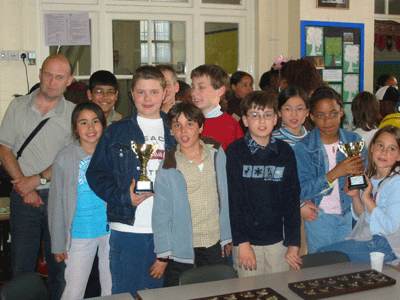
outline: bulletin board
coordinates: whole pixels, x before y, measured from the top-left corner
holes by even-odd
[[[301,21],[301,56],[306,57],[313,61],[316,67],[320,72],[322,80],[342,95],[346,117],[343,127],[351,129],[352,123],[351,104],[353,99],[358,93],[364,89],[364,24],[358,23],[323,22],[315,21]]]

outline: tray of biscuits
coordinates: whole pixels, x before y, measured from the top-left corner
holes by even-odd
[[[288,299],[284,297],[272,289],[270,288],[262,288],[260,289],[250,290],[239,292],[213,296],[201,298],[191,299],[192,300],[286,300]]]
[[[396,280],[384,274],[374,270],[368,270],[347,274],[329,277],[320,278],[292,283],[287,284],[290,289],[302,298],[307,300],[320,299],[367,290],[379,288],[394,285],[396,284]]]

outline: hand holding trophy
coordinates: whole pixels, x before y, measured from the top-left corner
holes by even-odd
[[[153,186],[153,182],[148,178],[147,173],[147,165],[152,155],[156,152],[158,148],[158,144],[137,144],[133,141],[131,141],[131,148],[141,162],[142,166],[142,173],[139,179],[136,183],[134,190],[134,194],[149,194],[154,193]]]
[[[363,141],[362,139],[358,142],[353,142],[345,144],[339,142],[338,148],[346,157],[350,157],[355,156],[360,154],[365,145],[364,139]],[[368,186],[365,176],[361,173],[359,174],[352,174],[354,175],[349,177],[349,184],[348,189],[351,190],[358,189],[362,189]]]

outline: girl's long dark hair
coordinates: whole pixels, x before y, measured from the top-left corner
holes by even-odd
[[[352,103],[351,108],[353,116],[353,122],[356,127],[366,131],[377,128],[377,118],[379,111],[379,103],[375,96],[367,91],[363,91],[356,95]]]
[[[392,135],[396,141],[398,147],[400,148],[400,128],[392,125],[388,125],[388,126],[383,127],[376,132],[371,141],[368,150],[367,158],[368,160],[368,165],[366,171],[366,175],[370,178],[376,174],[377,173],[376,169],[376,165],[372,159],[372,149],[376,141],[381,134],[386,132]],[[380,183],[380,184],[387,179],[392,177],[397,174],[400,174],[400,161],[397,161],[392,167],[389,173]]]

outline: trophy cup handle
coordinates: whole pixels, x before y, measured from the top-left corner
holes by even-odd
[[[137,155],[137,144],[133,141],[131,141],[131,148],[133,152]]]
[[[348,157],[348,153],[347,153],[345,145],[341,142],[339,142],[338,147],[339,150],[347,157]]]
[[[359,148],[360,154],[363,149],[365,145],[365,143],[363,139],[361,139],[359,143],[360,145],[360,150]]]

